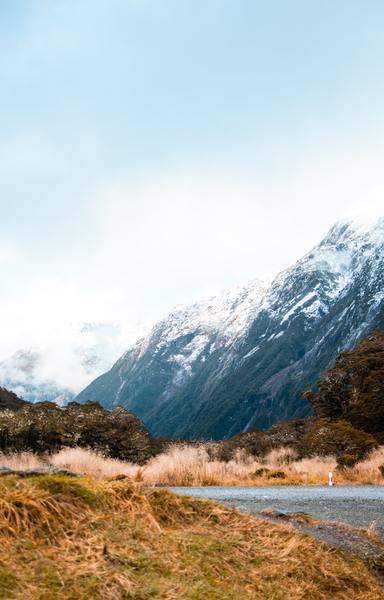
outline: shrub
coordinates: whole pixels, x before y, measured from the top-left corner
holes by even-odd
[[[285,472],[280,470],[273,470],[268,473],[268,478],[271,479],[285,479],[287,476]]]
[[[348,454],[356,456],[356,460],[360,460],[366,457],[377,445],[375,438],[371,435],[363,431],[354,428],[351,424],[346,421],[331,421],[328,419],[317,419],[309,422],[307,429],[301,443],[309,456],[330,456],[328,455],[340,456]]]
[[[261,458],[277,453],[276,457],[277,466],[287,465],[296,458],[306,458],[316,456],[339,456],[347,453],[356,455],[359,460],[363,459],[378,445],[375,437],[370,434],[355,428],[348,422],[344,420],[333,421],[323,418],[292,421],[278,424],[265,431],[258,430],[241,434],[217,444],[216,447],[222,447],[222,451],[218,450],[217,454],[220,460],[229,460],[234,457],[239,448],[246,450],[250,456]]]
[[[34,404],[26,403],[24,407],[17,411],[5,410],[0,412],[0,449],[4,451],[30,451],[38,453],[46,452],[51,453],[66,447],[82,447],[94,449],[107,456],[141,464],[145,462],[156,453],[155,444],[142,422],[133,414],[119,407],[112,411],[105,410],[97,402],[89,402],[82,404],[73,401],[63,408],[51,402],[41,402]]]
[[[253,477],[258,478],[268,474],[270,471],[270,469],[263,467],[256,469],[253,474]]]
[[[358,460],[357,456],[355,455],[346,453],[341,455],[337,458],[337,467],[342,469],[345,468],[350,468],[354,467]]]
[[[0,386],[0,410],[10,409],[13,410],[17,410],[21,408],[27,404],[25,401],[18,397],[15,393],[8,390]]]

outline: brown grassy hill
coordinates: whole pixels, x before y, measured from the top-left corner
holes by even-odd
[[[296,532],[290,526],[271,524],[212,503],[175,495],[164,490],[146,489],[129,479],[99,481],[51,475],[26,479],[8,475],[0,480],[0,598],[11,600],[125,600],[131,599],[236,600],[256,599],[271,600],[327,600],[331,599],[378,600],[384,597],[383,591],[369,571],[359,560],[328,549],[323,545]]]

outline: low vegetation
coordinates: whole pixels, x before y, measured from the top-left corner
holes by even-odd
[[[129,599],[146,600],[152,598],[201,600],[239,600],[253,598],[281,600],[310,599],[336,599],[377,600],[384,597],[383,590],[360,560],[329,549],[320,543],[297,532],[289,525],[275,525],[209,502],[178,496],[164,490],[143,488],[141,484],[130,479],[100,480],[53,475],[22,479],[12,474],[0,479],[0,599],[43,600],[118,600]]]
[[[182,444],[171,440],[155,440],[136,416],[120,407],[108,412],[96,402],[77,403],[73,402],[62,408],[51,402],[26,403],[11,392],[0,388],[0,450],[3,454],[0,465],[18,464],[22,461],[52,464],[101,477],[122,473],[142,478],[147,483],[155,485],[225,485],[250,483],[261,484],[325,484],[330,470],[334,471],[338,483],[383,483],[384,456],[379,444],[384,442],[384,332],[375,332],[354,349],[341,355],[334,366],[324,374],[315,392],[310,391],[305,394],[312,403],[316,415],[312,418],[279,423],[266,430],[252,430],[219,442]]]
[[[356,462],[365,458],[378,446],[378,442],[374,436],[361,430],[355,429],[349,422],[341,420],[333,421],[327,418],[283,422],[273,426],[267,430],[255,430],[239,434],[230,439],[214,444],[220,460],[231,460],[241,448],[254,457],[264,456],[275,449],[283,447],[293,449],[298,458],[307,458],[332,455],[338,457],[349,455]]]
[[[105,457],[97,452],[80,448],[66,448],[55,454],[42,456],[26,453],[0,455],[0,465],[16,469],[28,469],[50,465],[101,479],[121,475],[125,475],[153,486],[191,486],[230,485],[326,485],[330,471],[334,472],[334,480],[336,485],[351,484],[384,484],[384,447],[380,447],[359,463],[347,464],[342,463],[332,456],[324,457],[298,458],[294,450],[289,448],[272,449],[266,456],[257,459],[240,450],[231,460],[225,461],[215,458],[214,449],[208,445],[175,445],[151,459],[144,466]]]
[[[24,452],[32,452],[38,454],[54,454],[65,448],[76,448],[81,447],[94,450],[107,457],[140,464],[144,464],[157,455],[174,446],[175,442],[171,440],[161,440],[153,438],[140,420],[133,414],[120,407],[110,411],[103,409],[98,403],[90,402],[83,404],[72,402],[63,408],[51,402],[41,402],[36,404],[24,403],[16,409],[0,409],[0,450],[5,453]],[[297,458],[309,458],[317,456],[335,456],[349,465],[365,458],[378,444],[374,436],[361,430],[356,429],[346,420],[333,421],[327,418],[294,421],[277,424],[267,430],[256,430],[239,434],[228,440],[209,444],[190,443],[190,446],[203,447],[218,461],[231,463],[241,451],[258,460],[275,449],[283,447],[293,449]]]

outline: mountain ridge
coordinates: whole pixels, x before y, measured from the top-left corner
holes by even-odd
[[[384,273],[384,218],[380,218],[368,227],[352,222],[340,222],[334,225],[321,242],[289,268],[279,274],[266,289],[257,279],[234,291],[225,292],[216,298],[175,311],[154,326],[148,335],[140,340],[123,355],[108,372],[100,376],[79,394],[78,401],[97,400],[108,408],[121,404],[141,417],[154,435],[165,435],[189,438],[218,438],[230,436],[253,427],[268,427],[281,419],[305,417],[310,413],[309,403],[299,395],[307,387],[311,387],[342,350],[349,348],[366,334],[383,325]]]

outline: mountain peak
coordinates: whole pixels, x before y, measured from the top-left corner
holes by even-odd
[[[328,235],[332,233],[336,236],[337,232],[341,238],[353,239],[371,237],[375,240],[380,241],[380,238],[377,238],[377,234],[383,234],[384,230],[384,218],[383,214],[372,214],[368,215],[358,215],[348,219],[337,222],[334,227],[332,227]]]
[[[155,326],[149,334],[149,338],[155,333],[160,331],[163,338],[169,341],[180,336],[181,333],[185,335],[194,331],[203,330],[214,332],[223,332],[228,338],[243,330],[250,317],[261,303],[267,288],[260,279],[254,279],[248,282],[229,289],[220,291],[217,295],[211,296],[186,306],[177,307]]]

